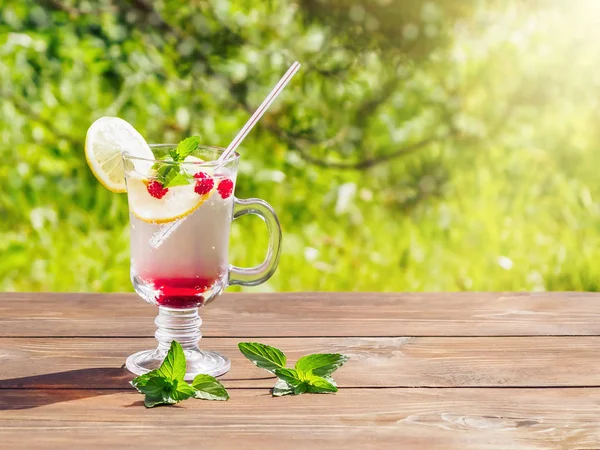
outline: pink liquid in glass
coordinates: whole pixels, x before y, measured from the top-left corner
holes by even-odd
[[[194,278],[166,278],[152,279],[148,280],[159,293],[156,299],[159,305],[175,308],[191,308],[200,306],[204,301],[202,294],[214,286],[220,280],[213,278],[203,278],[198,277]]]

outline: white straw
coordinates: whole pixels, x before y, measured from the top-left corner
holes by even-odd
[[[286,73],[268,95],[232,141],[227,148],[221,155],[218,160],[221,161],[225,160],[239,146],[243,140],[262,116],[275,99],[284,88],[294,75],[300,69],[300,63],[296,61],[290,67]]]
[[[221,155],[217,161],[222,162],[236,149],[284,88],[294,75],[300,69],[300,63],[294,62],[268,95],[232,141],[227,148]],[[154,248],[158,248],[181,224],[185,218],[164,225],[156,231],[150,240],[150,245]],[[224,164],[217,164],[216,171]]]

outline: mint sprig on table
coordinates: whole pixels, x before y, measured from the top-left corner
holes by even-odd
[[[177,341],[173,341],[165,359],[159,368],[133,379],[130,384],[145,395],[144,405],[149,408],[153,406],[174,404],[192,397],[200,399],[213,400],[228,400],[229,396],[223,385],[212,376],[201,374],[196,376],[191,385],[184,381],[186,370],[186,361],[182,347]]]
[[[156,162],[152,167],[156,172],[156,179],[166,188],[177,186],[186,185],[190,183],[193,178],[193,176],[181,171],[181,167],[178,163],[182,162],[198,148],[200,141],[199,136],[192,136],[181,141],[176,148],[169,151],[169,159],[165,159],[166,163],[160,162]]]
[[[312,393],[326,393],[337,392],[338,388],[331,375],[347,361],[350,357],[340,354],[314,354],[305,356],[299,359],[293,369],[286,368],[287,356],[280,350],[271,346],[254,342],[244,342],[237,345],[243,355],[259,367],[277,376],[278,380],[272,390],[272,396],[297,395],[307,392]]]

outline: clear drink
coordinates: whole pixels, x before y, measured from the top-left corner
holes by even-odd
[[[123,158],[130,214],[131,252],[131,276],[134,289],[146,301],[159,306],[159,313],[156,319],[158,348],[134,353],[126,360],[127,369],[138,375],[148,372],[160,366],[172,341],[176,340],[182,345],[186,358],[187,369],[186,380],[202,373],[216,376],[226,372],[230,366],[228,359],[217,353],[200,350],[198,346],[201,320],[197,308],[213,300],[229,285],[236,284],[250,286],[262,283],[271,277],[277,266],[280,252],[281,230],[275,213],[267,203],[258,199],[241,200],[234,197],[234,193],[239,155],[232,155],[222,162],[217,161],[223,149],[199,147],[182,161],[175,162],[162,159],[178,147],[173,145],[161,145],[151,147],[157,159],[133,157],[125,154]],[[229,264],[228,257],[230,227],[232,220],[246,214],[257,214],[265,221],[270,238],[266,258],[261,265],[251,268],[239,268]]]
[[[184,218],[176,228],[157,245],[154,240],[168,225],[145,222],[130,212],[131,232],[131,276],[135,290],[148,301],[173,308],[190,308],[202,306],[206,300],[214,297],[226,287],[229,269],[228,258],[229,231],[233,213],[233,195],[224,198],[216,191],[200,206],[188,216]]]

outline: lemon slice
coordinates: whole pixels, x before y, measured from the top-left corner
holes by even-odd
[[[119,118],[113,117],[102,117],[94,122],[88,129],[85,144],[85,151],[86,159],[91,170],[100,183],[112,192],[122,193],[126,191],[122,153],[126,152],[133,157],[145,158],[150,160],[154,159],[153,152],[139,132],[129,123]],[[134,162],[136,172],[147,173],[153,163],[139,160]]]
[[[204,203],[212,194],[216,190],[214,188],[206,194],[200,195],[195,192],[193,183],[189,185],[170,187],[167,192],[162,198],[158,199],[151,196],[148,191],[147,186],[148,181],[134,178],[130,176],[127,181],[128,197],[130,209],[133,215],[144,222],[155,223],[165,223],[174,221],[182,218],[192,213]]]

